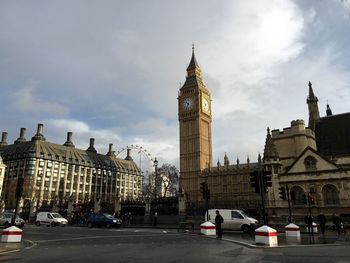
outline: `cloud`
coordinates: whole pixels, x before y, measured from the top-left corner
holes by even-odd
[[[36,92],[38,83],[32,80],[29,85],[13,92],[11,96],[12,100],[12,105],[14,109],[20,112],[31,113],[45,113],[52,114],[60,116],[61,115],[67,115],[69,112],[68,108],[56,102],[36,97],[38,93]]]
[[[95,137],[95,143],[101,153],[108,152],[108,143],[113,143],[117,150],[132,144],[142,145],[155,156],[164,161],[178,163],[179,151],[178,139],[177,93],[181,83],[185,81],[186,70],[191,54],[191,43],[195,43],[196,57],[202,68],[204,80],[207,84],[212,96],[214,162],[226,152],[233,160],[237,155],[244,161],[249,154],[253,162],[258,152],[262,152],[267,126],[281,129],[289,125],[291,120],[298,118],[307,118],[307,107],[305,103],[308,80],[312,81],[320,101],[320,112],[328,98],[334,113],[348,111],[349,87],[349,23],[343,19],[348,13],[348,1],[263,0],[259,1],[176,1],[128,2],[107,0],[101,3],[77,1],[43,2],[33,0],[30,4],[4,0],[0,5],[0,85],[2,93],[0,101],[4,115],[2,126],[16,135],[20,126],[35,126],[35,122],[44,123],[48,141],[65,143],[67,131],[73,131],[73,143],[85,150],[88,146],[90,137]]]
[[[96,128],[91,128],[88,124],[78,120],[68,119],[48,119],[44,121],[45,129],[45,135],[48,141],[55,142],[64,144],[65,140],[65,136],[68,131],[73,132],[73,141],[76,147],[83,149],[87,149],[89,145],[89,138],[95,138],[95,147],[101,154],[108,152],[108,145],[112,143],[116,152],[120,151],[131,145],[141,145],[147,152],[151,154],[151,158],[157,157],[159,161],[177,163],[176,159],[178,158],[178,149],[177,140],[175,143],[172,138],[176,136],[177,128],[170,125],[159,119],[153,119],[145,120],[139,123],[134,124],[129,127],[110,127],[106,129]]]

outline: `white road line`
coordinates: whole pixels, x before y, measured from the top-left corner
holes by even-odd
[[[109,236],[94,236],[86,237],[68,238],[60,239],[42,240],[35,240],[36,243],[52,242],[63,241],[79,240],[98,239],[105,238],[103,239],[110,238],[115,238],[134,237],[153,237],[164,236],[164,234],[148,234],[144,235],[127,235]],[[171,235],[179,235],[175,233]]]

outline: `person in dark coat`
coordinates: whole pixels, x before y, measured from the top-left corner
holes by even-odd
[[[321,232],[323,236],[325,235],[325,231],[326,219],[325,215],[321,213],[321,214],[318,215],[317,218],[318,221],[320,226]]]
[[[338,217],[340,216],[334,213],[332,217],[333,223],[334,224],[338,234],[338,236],[340,235],[342,227],[342,222],[340,217]]]
[[[307,228],[308,235],[309,234],[313,234],[313,217],[310,215],[306,216],[305,217],[305,221]]]
[[[222,230],[221,225],[224,221],[222,216],[220,214],[218,210],[216,210],[216,215],[215,220],[216,228],[217,238],[222,238]]]

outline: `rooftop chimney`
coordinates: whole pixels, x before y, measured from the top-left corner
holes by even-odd
[[[96,149],[94,147],[94,138],[90,138],[90,145],[88,149],[87,150],[87,151],[91,151],[92,152],[97,153]]]
[[[46,140],[43,134],[43,124],[38,124],[37,128],[37,132],[33,138],[32,136],[32,141],[39,140],[46,141]]]
[[[75,146],[72,141],[72,132],[67,132],[67,139],[65,143],[62,145],[69,147],[75,147]]]
[[[1,139],[0,146],[3,146],[8,145],[7,140],[7,132],[2,132],[2,138]]]
[[[131,149],[129,147],[127,150],[127,157],[126,155],[125,160],[133,161],[132,156],[131,158],[130,153]]]
[[[26,140],[25,136],[24,138],[25,134],[26,128],[21,128],[20,131],[20,135],[18,139],[14,142],[15,144],[19,143],[27,141]]]
[[[111,142],[109,145],[109,150],[107,154],[107,156],[111,156],[116,157],[115,154],[115,152],[113,150],[113,145]]]

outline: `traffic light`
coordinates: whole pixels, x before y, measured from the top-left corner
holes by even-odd
[[[315,205],[315,197],[310,196],[309,200],[310,204],[311,205]]]
[[[200,191],[202,195],[203,199],[205,199],[206,195],[207,188],[207,184],[205,182],[201,182],[203,183],[200,183]]]
[[[23,188],[24,178],[18,178],[17,182],[16,191],[16,198],[21,198],[23,195]]]
[[[207,199],[210,199],[210,191],[211,190],[207,189],[206,196]]]
[[[259,176],[258,171],[254,171],[250,173],[250,182],[251,188],[252,186],[255,190],[255,193],[260,193],[259,180]]]
[[[286,190],[285,187],[279,187],[279,196],[282,200],[286,200],[287,198],[286,194]]]
[[[271,187],[272,185],[271,176],[272,172],[270,171],[263,171],[263,180],[264,192],[267,193],[268,191],[268,187]]]

